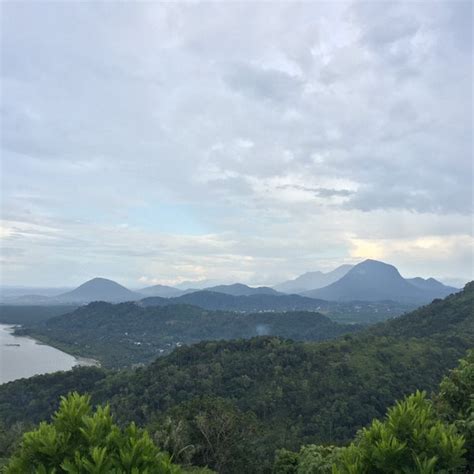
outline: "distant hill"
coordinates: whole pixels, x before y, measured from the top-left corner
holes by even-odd
[[[330,316],[334,321],[346,323],[374,323],[394,317],[416,308],[417,305],[392,302],[343,302],[327,301],[295,295],[288,295],[284,294],[270,295],[265,294],[244,296],[237,296],[207,291],[198,291],[173,298],[153,297],[143,299],[135,304],[143,306],[193,305],[208,310],[215,310],[241,312],[249,313],[254,312],[316,311]]]
[[[233,295],[227,294],[220,292],[203,290],[205,291],[197,291],[174,298],[168,298],[154,297],[142,299],[139,304],[145,306],[162,306],[172,304],[187,304],[210,310],[223,310],[247,312],[258,311],[301,311],[305,310],[314,311],[318,311],[328,306],[327,302],[297,295],[271,294]]]
[[[337,281],[323,288],[302,293],[305,296],[334,301],[376,301],[389,300],[402,302],[427,303],[436,298],[443,297],[457,290],[452,290],[448,287],[434,288],[432,283],[425,283],[430,288],[422,288],[417,280],[418,286],[404,279],[394,266],[374,260],[366,260],[352,268],[347,274]]]
[[[185,293],[184,291],[174,287],[163,285],[158,284],[156,285],[150,286],[139,290],[139,294],[140,293],[147,296],[157,296],[166,298],[179,296]]]
[[[378,335],[400,337],[400,338],[429,337],[438,337],[440,341],[447,342],[448,334],[452,333],[454,330],[466,337],[474,338],[474,281],[465,285],[464,289],[450,295],[443,299],[435,299],[431,304],[423,306],[412,312],[400,316],[382,324],[376,325],[371,328],[370,332]]]
[[[273,335],[296,340],[317,341],[331,339],[343,334],[352,333],[362,330],[365,326],[354,324],[340,324],[316,312],[271,312],[247,314],[221,311],[210,311],[187,305],[176,305],[141,307],[131,302],[116,304],[101,302],[95,302],[78,308],[72,312],[51,318],[38,324],[30,323],[27,333],[54,343],[67,350],[98,359],[107,367],[129,366],[136,363],[147,363],[159,356],[164,355],[183,344],[192,344],[204,340],[239,339],[267,335]]]
[[[58,301],[63,302],[86,303],[94,301],[119,302],[139,300],[143,295],[129,290],[123,286],[111,280],[103,278],[95,278],[86,282],[70,292],[63,293],[55,298]]]
[[[302,293],[307,291],[324,287],[342,278],[354,265],[342,265],[331,271],[326,273],[319,271],[305,273],[294,279],[276,285],[272,288],[280,292],[294,294]]]
[[[184,281],[173,286],[179,289],[184,290],[188,290],[192,289],[197,290],[202,290],[206,288],[222,284],[222,282],[215,279],[204,279],[200,280]]]
[[[205,288],[205,291],[220,293],[236,296],[265,295],[277,295],[281,293],[269,287],[250,287],[244,284],[238,283],[227,285],[221,285]]]
[[[440,292],[441,296],[446,296],[455,292],[459,291],[459,289],[454,287],[445,285],[437,280],[433,278],[424,279],[420,277],[412,278],[406,279],[406,281],[419,288],[424,290],[431,291]]]

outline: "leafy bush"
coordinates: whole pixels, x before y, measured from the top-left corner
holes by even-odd
[[[88,396],[82,396],[77,393],[62,398],[59,410],[55,413],[52,423],[42,422],[36,430],[26,433],[18,450],[6,468],[6,474],[49,473],[67,473],[74,474],[85,473],[106,474],[137,473],[176,474],[183,472],[178,466],[172,464],[168,455],[159,451],[146,432],[138,429],[133,423],[123,430],[113,423],[109,407],[99,407],[93,414]]]
[[[468,471],[473,473],[474,469],[474,350],[471,350],[465,359],[461,360],[459,367],[453,369],[447,377],[445,377],[440,386],[440,391],[435,401],[437,409],[443,419],[449,423],[453,423],[466,440]]]
[[[464,466],[464,438],[457,433],[454,426],[445,424],[437,418],[431,402],[427,400],[424,392],[418,392],[397,403],[389,409],[385,421],[374,420],[369,428],[362,429],[355,442],[350,445],[342,454],[340,466],[335,472],[340,473],[369,473],[373,472],[384,473],[419,473],[428,474],[436,472],[455,472]]]

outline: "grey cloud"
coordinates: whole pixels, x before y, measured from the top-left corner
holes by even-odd
[[[294,189],[303,191],[311,193],[318,197],[322,198],[341,197],[347,197],[353,195],[354,191],[346,189],[338,189],[320,188],[310,187],[298,185],[282,185],[277,187],[280,189]]]
[[[261,100],[268,99],[276,102],[297,101],[302,91],[302,82],[297,78],[280,71],[266,69],[245,64],[240,64],[232,67],[225,79],[231,88],[244,94],[249,95],[251,99]]]

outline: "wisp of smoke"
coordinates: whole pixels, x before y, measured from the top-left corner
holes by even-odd
[[[256,331],[257,335],[262,336],[271,334],[270,333],[270,328],[268,325],[262,324],[258,324],[256,327]]]

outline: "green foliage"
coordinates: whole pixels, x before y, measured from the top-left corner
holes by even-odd
[[[8,426],[21,422],[35,424],[45,419],[49,419],[53,413],[57,410],[60,397],[74,391],[81,393],[92,393],[99,382],[103,381],[105,386],[112,376],[110,375],[105,382],[107,374],[104,370],[94,367],[76,367],[68,371],[35,376],[0,385],[0,419]],[[106,400],[96,396],[94,401],[100,402]]]
[[[294,452],[283,448],[276,451],[274,464],[273,467],[273,474],[296,474],[297,472],[299,460],[299,453]]]
[[[4,423],[0,423],[0,468],[6,464],[11,456],[18,446],[23,433],[27,430],[27,426],[23,423],[16,423],[9,427],[6,427]]]
[[[311,445],[302,447],[300,451],[299,461],[297,473],[300,474],[332,474],[332,466],[338,462],[344,449],[333,446],[321,446]]]
[[[307,445],[302,447],[298,453],[292,452],[284,449],[277,451],[276,457],[273,469],[273,474],[331,474],[333,471],[333,466],[340,461],[343,448],[332,446]]]
[[[461,361],[459,368],[455,369],[441,384],[441,390],[434,404],[426,398],[426,393],[418,391],[399,402],[390,408],[384,420],[374,419],[370,426],[359,431],[354,442],[345,448],[329,447],[314,445],[303,446],[298,453],[285,450],[278,450],[273,470],[274,474],[308,474],[312,473],[345,474],[367,474],[376,473],[387,474],[410,473],[421,473],[425,474],[462,472],[466,466],[465,447],[472,449],[472,444],[459,434],[457,427],[465,430],[467,421],[471,419],[470,403],[473,393],[472,380],[468,380],[472,373],[468,369],[472,369],[472,351],[466,360]],[[454,424],[450,424],[445,421],[449,413],[454,416]],[[454,406],[461,407],[461,411],[452,410]],[[472,472],[469,465],[466,472]],[[441,409],[441,413],[435,409]]]
[[[182,472],[179,467],[171,463],[169,456],[158,450],[146,432],[138,429],[133,423],[123,430],[113,423],[109,407],[99,407],[93,414],[89,397],[74,393],[61,399],[60,407],[54,416],[52,423],[42,422],[36,430],[26,433],[19,448],[5,469],[6,474],[48,473],[58,473],[83,474],[87,473],[102,474],[142,473],[175,474]]]
[[[471,350],[465,359],[461,360],[459,366],[451,371],[449,375],[443,379],[438,396],[435,400],[437,410],[444,420],[455,425],[459,432],[464,436],[466,440],[468,471],[474,471],[474,350]]]
[[[418,391],[388,410],[387,418],[383,421],[374,420],[371,425],[360,432],[355,442],[342,452],[341,458],[334,472],[343,474],[362,473],[420,473],[429,474],[437,472],[458,472],[464,465],[464,438],[456,432],[454,426],[445,424],[438,419],[431,403],[426,398],[426,393]]]

